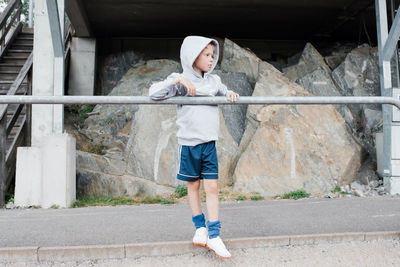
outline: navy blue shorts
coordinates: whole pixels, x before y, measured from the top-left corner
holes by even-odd
[[[218,179],[218,162],[215,141],[204,143],[194,146],[190,146],[178,145],[178,168],[177,179],[184,181],[195,181],[199,179]]]

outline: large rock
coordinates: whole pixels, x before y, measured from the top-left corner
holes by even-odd
[[[162,186],[148,180],[128,175],[126,175],[126,165],[125,157],[119,153],[114,153],[110,152],[103,156],[89,153],[81,151],[77,151],[76,165],[77,169],[77,194],[82,197],[100,195],[123,196],[121,195],[141,196],[148,195],[152,196],[157,195],[168,196],[174,192],[174,188]]]
[[[380,94],[379,72],[378,61],[378,52],[376,48],[372,48],[367,45],[363,45],[353,50],[347,55],[345,60],[332,72],[332,77],[341,90],[343,95],[350,96],[379,96]],[[350,106],[354,114],[357,114],[358,121],[360,121],[361,115],[362,105],[355,104]],[[377,110],[381,110],[381,105],[368,105],[368,107]]]
[[[309,192],[327,192],[331,190],[338,184],[348,183],[354,179],[361,162],[361,148],[348,133],[343,119],[332,106],[309,106],[301,105],[297,106],[271,105],[249,105],[247,117],[252,123],[249,128],[250,134],[244,133],[240,149],[244,151],[241,155],[234,172],[234,191],[249,192],[258,192],[267,196],[285,193],[292,190],[303,189]],[[298,85],[291,82],[281,74],[269,70],[270,75],[264,75],[256,85],[253,96],[262,95],[280,96],[284,95],[301,96],[310,94]],[[265,68],[272,68],[265,63]]]
[[[283,69],[285,76],[289,78],[290,81],[295,81],[299,78],[309,74],[320,68],[329,75],[331,71],[329,67],[325,62],[323,57],[319,53],[310,43],[307,43],[301,55],[297,64],[288,67]]]
[[[104,173],[87,170],[82,170],[77,173],[77,193],[80,197],[97,196],[121,196],[125,195],[136,196],[162,196],[169,197],[175,190],[174,188],[160,185],[145,179],[140,178],[127,175],[123,175],[119,176],[106,174]]]
[[[107,174],[120,176],[126,174],[126,162],[124,156],[120,153],[114,153],[110,152],[105,155],[104,156],[86,152],[77,150],[76,157],[76,168],[78,173],[81,170],[90,170]]]
[[[132,130],[126,150],[126,156],[128,164],[127,169],[128,174],[150,180],[162,185],[176,186],[183,183],[176,179],[177,167],[177,149],[178,147],[176,134],[177,130],[176,122],[176,107],[168,105],[154,105],[148,106],[142,105],[139,110],[135,115],[135,126]],[[227,185],[232,185],[232,164],[233,160],[237,155],[237,145],[228,130],[221,112],[220,113],[220,133],[217,147],[219,166],[219,184],[222,188]]]
[[[228,39],[225,39],[223,49],[221,64],[221,70],[232,72],[242,72],[246,74],[248,80],[253,88],[259,77],[260,69],[260,65],[262,62],[254,53],[248,50],[241,48],[240,46]]]
[[[246,126],[247,120],[246,115],[247,109],[247,105],[221,105],[220,107],[224,116],[226,125],[230,134],[231,134],[238,146],[242,137]],[[233,91],[237,93],[241,96],[251,96],[253,92],[253,88],[248,81],[246,77],[245,73],[235,72],[229,72],[218,70],[212,72],[218,75],[221,77],[222,83],[226,85],[228,89]]]
[[[86,119],[82,131],[86,136],[92,140],[94,144],[100,144],[107,148],[118,148],[123,152],[128,141],[130,132],[134,124],[134,114],[139,109],[139,105],[96,105],[90,116]],[[156,81],[164,79],[171,73],[181,71],[179,63],[171,60],[150,60],[131,69],[126,73],[118,85],[112,91],[109,95],[116,96],[135,96],[144,95],[144,91],[151,85],[152,81]]]
[[[307,43],[297,64],[284,69],[285,76],[287,77],[292,81],[297,83],[313,95],[320,96],[341,96],[341,93],[335,84],[331,77],[331,71],[329,67],[325,62],[324,58],[320,54],[310,43]],[[354,116],[349,108],[345,105],[333,105],[345,120],[348,125],[353,129],[357,127]]]

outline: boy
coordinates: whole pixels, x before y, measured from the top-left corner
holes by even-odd
[[[219,111],[217,105],[177,105],[178,147],[178,168],[177,179],[187,182],[188,196],[193,220],[196,230],[193,240],[194,245],[204,246],[215,251],[216,255],[222,258],[231,258],[230,254],[219,236],[220,231],[218,189],[217,183],[218,175],[218,163],[215,142],[218,138],[219,126]],[[226,96],[230,101],[234,102],[239,98],[238,94],[227,89],[218,75],[210,74],[218,62],[219,52],[219,46],[216,40],[198,36],[189,36],[184,39],[180,52],[183,74],[173,73],[163,81],[152,85],[149,90],[149,96],[154,100],[162,100],[174,96]],[[201,209],[199,194],[200,179],[203,179],[204,187],[206,194],[206,202],[208,218],[206,229],[205,217]]]

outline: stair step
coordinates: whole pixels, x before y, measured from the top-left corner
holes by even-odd
[[[0,71],[7,70],[12,70],[20,72],[18,71],[20,71],[22,67],[18,66],[5,67],[1,66],[0,67]]]
[[[27,53],[27,51],[26,50],[16,49],[10,49],[6,52],[17,53]]]
[[[0,71],[0,80],[16,80],[14,79],[18,76],[19,72],[17,71]]]
[[[19,60],[25,59],[26,61],[27,57],[23,56],[4,56],[3,59],[7,59],[12,60],[12,59]]]
[[[33,42],[22,42],[14,41],[12,45],[13,46],[28,46],[33,47]]]
[[[24,40],[33,41],[33,35],[29,36],[20,36],[20,35],[14,40]]]
[[[11,85],[10,83],[10,85],[6,86],[8,85],[0,85],[0,94],[4,95],[7,94]],[[25,92],[27,88],[27,84],[25,84],[20,86],[17,92],[17,94]]]
[[[21,64],[15,63],[16,64],[10,63],[0,63],[0,67],[21,67],[25,64]]]
[[[20,88],[15,95],[24,95],[25,93],[25,89],[20,87]],[[9,90],[6,90],[0,89],[0,95],[7,95],[8,91]]]
[[[25,63],[27,59],[23,57],[19,58],[20,57],[10,56],[12,57],[3,56],[5,57],[1,58],[0,63],[15,64],[25,64]]]
[[[0,86],[3,85],[10,85],[15,81],[13,80],[0,80]],[[25,82],[22,83],[22,85],[26,85],[27,84],[26,81],[24,80]]]
[[[11,49],[16,49],[27,50],[31,51],[33,48],[33,44],[31,45],[17,44],[13,43],[11,47]]]
[[[2,70],[1,72],[0,70],[0,74],[18,74],[19,72],[18,71],[8,70]]]
[[[23,66],[23,64],[18,64],[4,63],[0,63],[0,71],[7,70],[9,70],[18,71],[18,73]]]
[[[12,83],[13,85],[14,80],[10,80],[6,79],[7,80],[0,80],[0,86],[3,85],[10,85],[10,87]],[[24,78],[24,82],[20,85],[22,86],[23,85],[27,85],[27,83],[25,79]]]
[[[1,75],[0,78],[0,87],[3,87],[3,85],[5,89],[7,85],[8,87],[8,88],[12,85],[15,80],[16,77],[5,77],[5,75]],[[27,84],[27,77],[25,77],[22,82],[21,86]]]

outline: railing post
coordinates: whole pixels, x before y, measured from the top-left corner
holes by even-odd
[[[26,104],[26,111],[25,109],[26,117],[25,137],[25,145],[27,146],[31,146],[31,118],[32,108],[32,104]],[[29,70],[27,77],[27,90],[26,95],[32,95],[32,69]]]
[[[1,55],[5,47],[5,38],[3,38],[3,40],[0,44],[1,50],[0,48],[0,53]],[[1,38],[4,34],[5,30],[4,26],[0,31],[1,35],[0,33]]]
[[[7,121],[7,117],[6,112],[0,121],[0,207],[1,207],[5,204],[6,182],[7,177],[6,162],[6,147],[7,137],[6,133]]]

